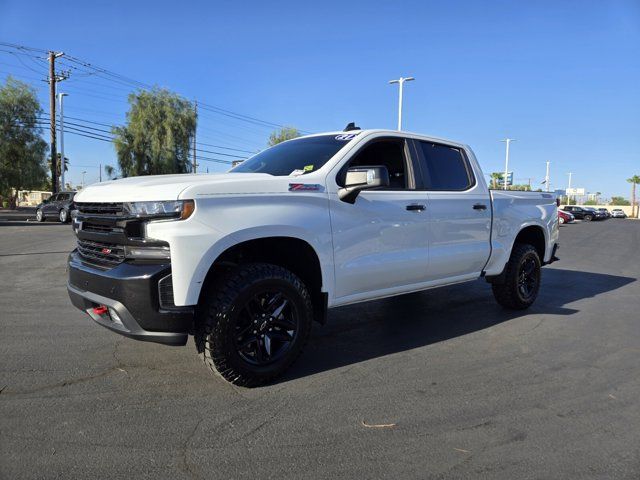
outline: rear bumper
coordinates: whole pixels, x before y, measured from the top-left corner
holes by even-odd
[[[86,313],[97,323],[115,332],[134,339],[172,345],[185,345],[193,325],[194,311],[192,307],[176,307],[169,309],[160,309],[158,289],[158,281],[172,272],[169,264],[137,264],[123,263],[109,270],[104,271],[85,265],[74,250],[69,257],[69,272],[68,291],[72,304]],[[107,313],[94,311],[94,307],[107,306]]]

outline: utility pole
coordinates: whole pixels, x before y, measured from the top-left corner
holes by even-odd
[[[66,78],[64,75],[59,78],[56,77],[55,68],[55,59],[63,55],[63,52],[59,52],[49,51],[48,57],[49,63],[49,76],[48,80],[49,84],[50,104],[50,153],[51,157],[52,193],[54,194],[58,192],[58,177],[56,139],[56,82]]]
[[[84,171],[82,173],[82,189],[84,189],[85,183],[85,174],[88,172]]]
[[[61,157],[60,176],[61,190],[65,190],[65,164],[64,141],[64,125],[63,102],[63,98],[68,95],[65,93],[58,93],[59,104],[60,110],[59,114],[60,120],[60,145]]]
[[[545,180],[546,192],[548,192],[550,191],[550,187],[549,182],[550,182],[549,171],[550,163],[548,160],[546,163],[546,171]]]
[[[402,117],[403,95],[403,86],[404,82],[416,80],[414,77],[409,77],[405,78],[401,77],[398,79],[389,81],[389,84],[395,84],[395,83],[399,84],[399,91],[398,114],[398,131],[402,131]]]
[[[196,143],[197,121],[197,108],[198,104],[196,99],[194,103],[195,124],[193,138],[193,173],[197,173],[197,166],[196,147]]]
[[[99,167],[99,182],[102,182],[102,165],[100,162]]]
[[[515,140],[513,139],[507,138],[503,140],[500,140],[506,143],[506,148],[505,167],[505,171],[503,181],[504,181],[504,185],[503,189],[506,190],[508,189],[507,185],[508,177],[509,152],[510,143]]]
[[[572,177],[572,172],[568,172],[569,178],[567,190],[567,204],[568,204],[572,203],[570,201],[569,190],[571,189]]]

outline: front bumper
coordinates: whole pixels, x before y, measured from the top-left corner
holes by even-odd
[[[73,305],[85,312],[97,323],[115,332],[134,339],[172,345],[185,345],[193,325],[194,311],[192,307],[173,307],[169,309],[160,308],[158,288],[158,281],[171,273],[170,264],[135,264],[126,262],[108,270],[101,270],[84,264],[76,250],[69,256],[69,271],[68,292]],[[112,309],[118,315],[116,320],[110,313],[104,314],[97,313],[94,308],[102,306]]]

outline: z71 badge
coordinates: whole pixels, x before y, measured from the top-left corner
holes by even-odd
[[[314,184],[294,183],[290,183],[289,186],[289,191],[320,191],[322,190],[322,186],[318,184]]]

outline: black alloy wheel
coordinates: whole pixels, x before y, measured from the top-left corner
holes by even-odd
[[[294,303],[282,292],[271,289],[253,295],[245,304],[239,313],[235,323],[236,336],[235,341],[236,349],[240,357],[248,363],[259,366],[267,365],[280,359],[288,352],[296,338],[299,327],[299,316]]]
[[[535,293],[536,293],[539,280],[539,269],[535,268],[537,267],[535,259],[531,256],[524,259],[520,266],[518,274],[518,290],[523,300],[528,300]]]

